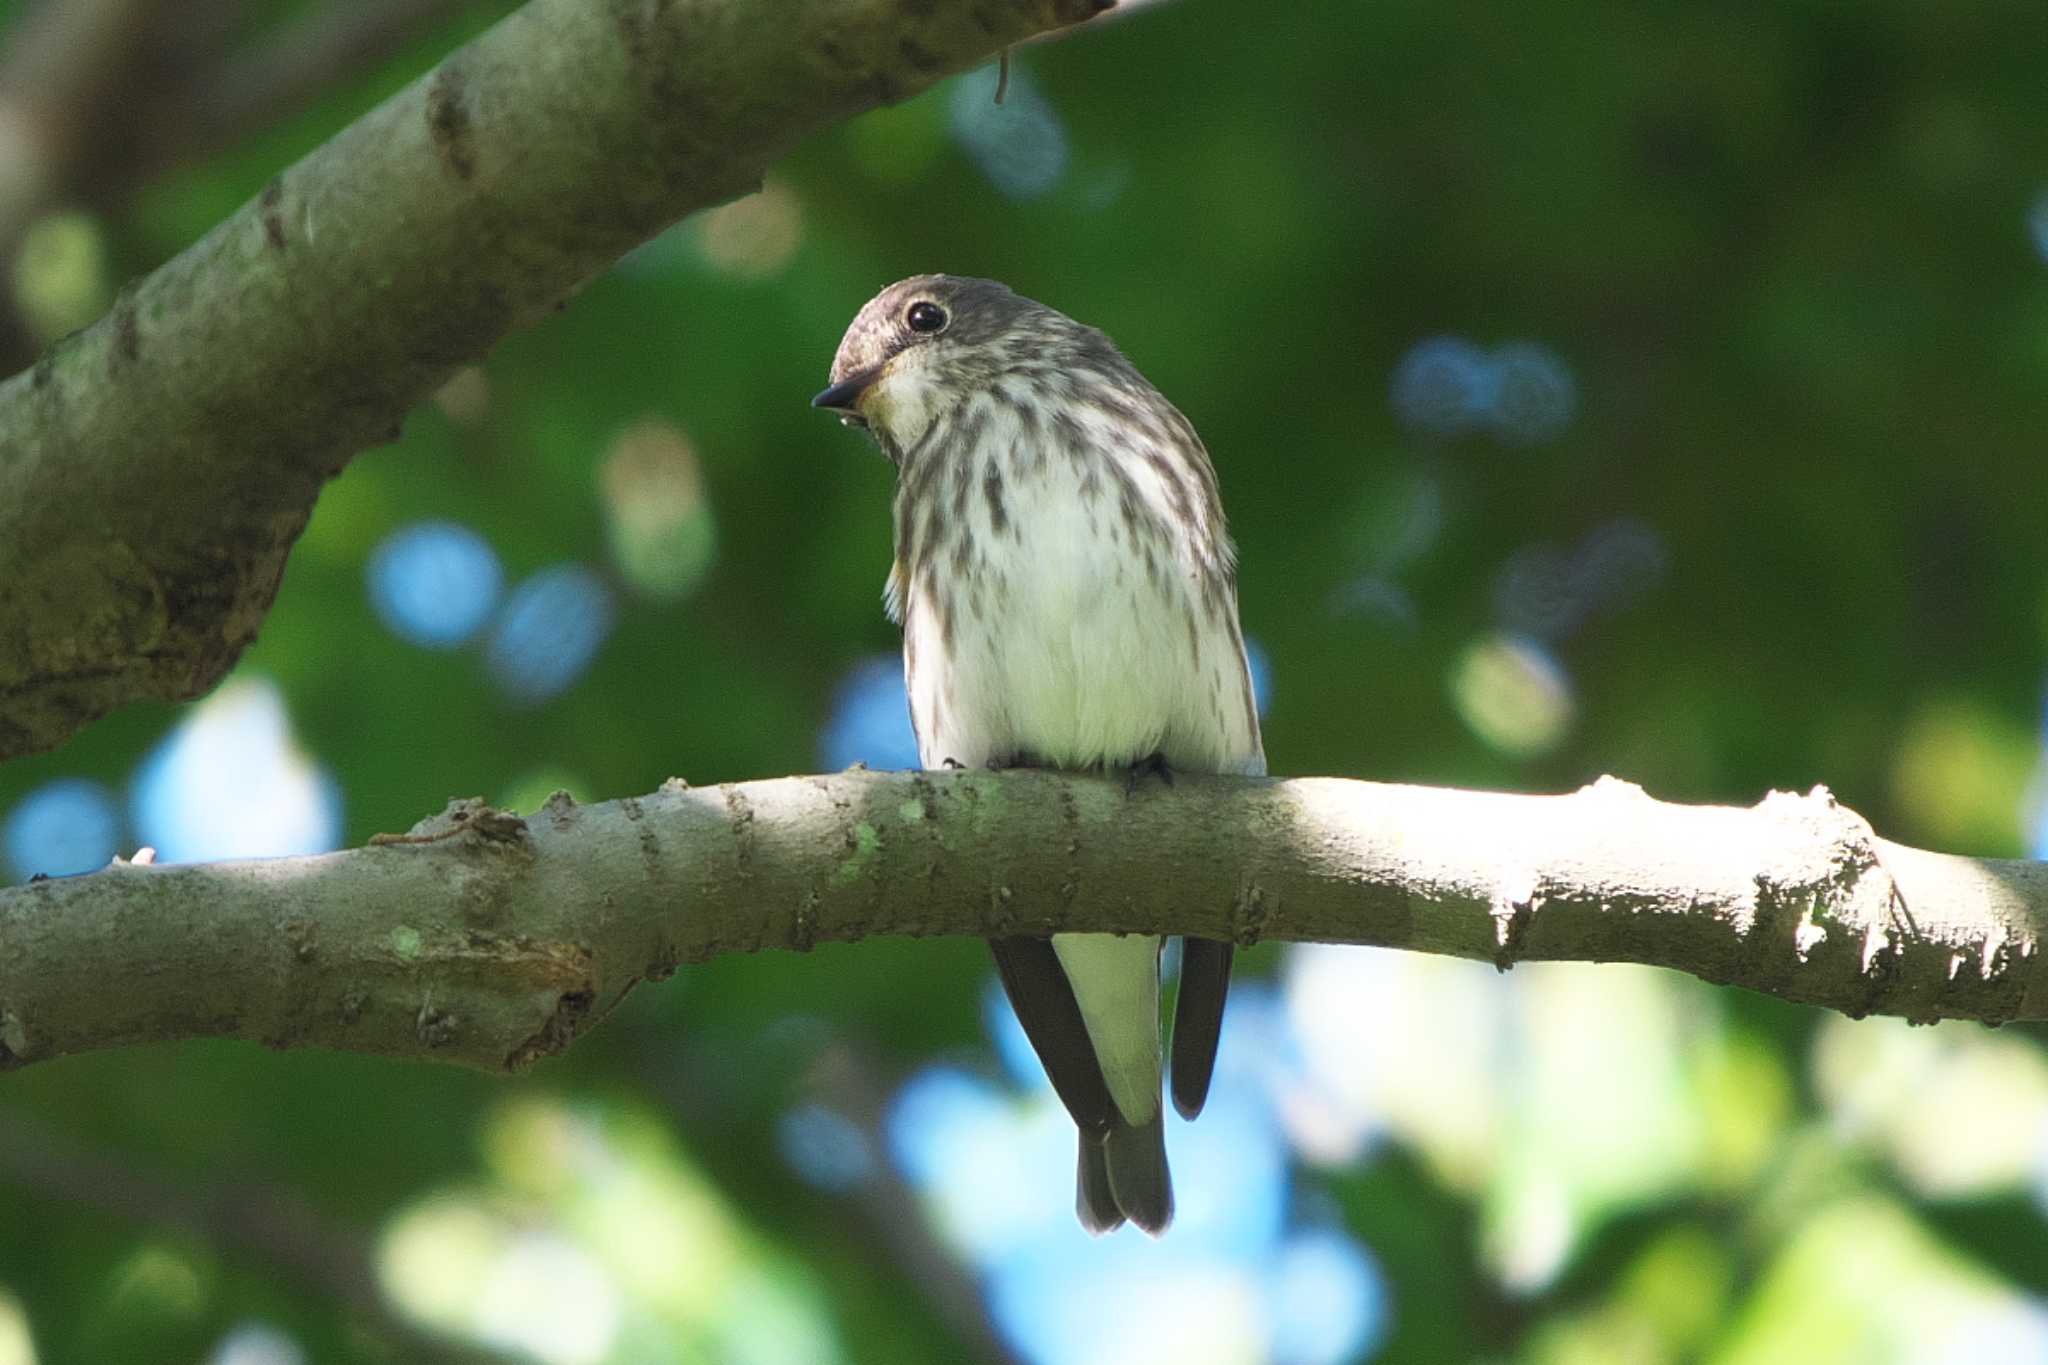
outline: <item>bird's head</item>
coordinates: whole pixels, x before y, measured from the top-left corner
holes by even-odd
[[[936,418],[1011,366],[1028,338],[1034,316],[1055,319],[1059,316],[992,280],[935,274],[912,277],[888,286],[862,307],[844,335],[830,370],[831,385],[813,399],[813,406],[836,411],[847,424],[865,427],[891,458],[899,461]]]

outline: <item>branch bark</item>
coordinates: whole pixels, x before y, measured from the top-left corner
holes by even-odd
[[[512,1072],[564,1047],[636,984],[720,953],[810,946],[878,934],[983,936],[1097,929],[1370,944],[1493,961],[1504,970],[1523,960],[1627,961],[1658,965],[1845,1012],[2001,1021],[2048,1018],[2048,864],[1955,857],[1888,843],[1825,792],[1771,795],[1753,809],[1667,805],[1611,778],[1569,796],[1516,796],[1319,779],[1177,778],[1175,786],[1126,795],[1121,780],[1047,772],[883,774],[858,771],[693,789],[674,781],[649,796],[580,807],[561,794],[525,819],[471,801],[367,848],[311,857],[180,866],[132,865],[0,891],[0,1070],[99,1047],[212,1036],[449,1061]]]
[[[289,170],[193,247],[126,292],[102,321],[53,347],[34,368],[0,385],[0,758],[52,748],[94,718],[135,699],[195,697],[216,682],[255,634],[320,487],[361,447],[395,438],[405,412],[510,330],[539,318],[622,253],[687,213],[753,189],[766,167],[804,135],[865,109],[903,98],[1020,40],[1092,16],[1102,0],[972,0],[958,4],[807,0],[776,8],[772,24],[750,0],[534,0]]]

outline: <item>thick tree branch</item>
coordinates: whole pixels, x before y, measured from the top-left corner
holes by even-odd
[[[638,982],[717,954],[893,934],[1043,934],[1057,929],[1147,931],[1385,945],[1497,962],[1541,959],[1644,962],[1848,1012],[2001,1021],[2048,1017],[2048,966],[2038,948],[2048,916],[2048,865],[1939,855],[1886,842],[1825,793],[1771,796],[1753,809],[1664,805],[1611,778],[1568,797],[1513,796],[1316,779],[1194,778],[1126,796],[1122,780],[1041,772],[847,773],[692,789],[675,782],[648,796],[582,807],[559,795],[528,819],[461,802],[413,833],[327,856],[166,867],[129,865],[0,892],[0,1069],[99,1047],[207,1036],[447,1060],[512,1071],[563,1047]]]
[[[534,0],[285,173],[198,244],[129,290],[101,322],[52,348],[33,369],[0,385],[0,758],[50,748],[92,719],[135,698],[196,696],[217,680],[254,635],[321,484],[363,446],[394,438],[403,415],[459,365],[547,311],[622,253],[690,211],[743,193],[799,138],[837,119],[906,96],[1023,38],[1093,15],[1101,0],[971,0],[947,4],[862,0],[799,0],[767,11],[747,0]]]

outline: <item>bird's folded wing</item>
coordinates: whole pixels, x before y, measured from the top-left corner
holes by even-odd
[[[1071,986],[1049,939],[1008,938],[989,940],[1003,987],[1025,1032],[1063,1103],[1078,1126],[1099,1136],[1118,1116]]]

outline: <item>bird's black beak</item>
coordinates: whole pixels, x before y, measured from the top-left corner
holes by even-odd
[[[812,400],[812,407],[834,410],[844,414],[857,416],[856,406],[860,396],[877,378],[879,370],[871,369],[858,372],[820,392]]]

